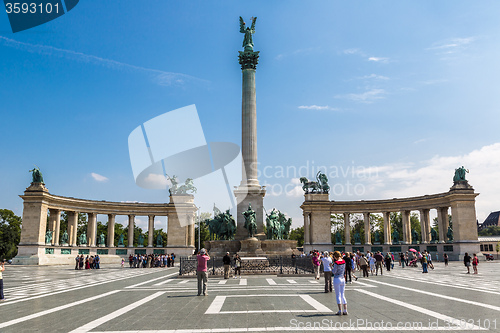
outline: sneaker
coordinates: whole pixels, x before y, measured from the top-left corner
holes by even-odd
[[[348,313],[349,312],[345,311],[341,314],[346,315],[348,315]]]
[[[341,311],[338,311],[335,315],[339,316],[343,314],[342,313]]]
[[[203,296],[208,296],[208,293],[203,293]]]

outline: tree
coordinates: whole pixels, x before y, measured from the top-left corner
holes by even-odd
[[[486,228],[485,228],[478,232],[478,235],[481,236],[496,236],[500,235],[500,227],[498,226],[491,226]]]
[[[496,246],[497,258],[498,260],[498,254],[500,251],[500,241],[498,242],[497,242]]]
[[[298,247],[302,247],[304,244],[304,226],[297,228],[290,231],[289,239],[291,240],[295,240],[297,241],[297,245]]]
[[[17,216],[10,210],[4,209],[0,209],[0,259],[11,259],[17,255],[18,248],[17,248],[20,241],[21,229],[21,225],[22,221],[21,217]]]

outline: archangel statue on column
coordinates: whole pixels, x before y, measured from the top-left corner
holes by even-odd
[[[252,34],[255,33],[255,23],[257,18],[253,17],[251,18],[252,22],[251,27],[247,27],[245,28],[246,23],[244,21],[241,16],[239,17],[240,23],[240,33],[244,33],[245,34],[242,47],[243,46],[245,51],[253,51],[253,45],[254,47],[253,41]]]

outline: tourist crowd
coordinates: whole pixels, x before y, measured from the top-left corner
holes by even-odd
[[[142,268],[165,267],[174,267],[175,259],[175,253],[169,254],[160,254],[138,255],[140,254],[134,255],[130,255],[128,259],[129,259],[129,264],[130,268]],[[123,260],[122,262],[122,268],[123,266]]]
[[[83,254],[80,255],[77,255],[75,259],[75,270],[90,269],[100,269],[100,259],[99,255],[93,256],[86,255],[85,259]]]

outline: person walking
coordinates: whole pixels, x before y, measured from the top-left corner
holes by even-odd
[[[5,301],[5,299],[3,289],[3,273],[5,270],[5,258],[0,264],[0,301]]]
[[[477,256],[475,252],[473,255],[472,263],[473,267],[473,269],[474,273],[472,274],[478,274],[477,266],[478,266],[479,261]]]
[[[443,259],[446,267],[447,265],[448,267],[448,256],[445,252],[443,255]]]
[[[424,254],[422,257],[421,262],[423,271],[421,272],[424,273],[428,273],[428,268],[427,270],[428,264],[427,256]]]
[[[208,280],[207,275],[207,263],[209,259],[210,261],[210,256],[207,254],[206,249],[202,248],[197,256],[197,260],[198,264],[197,269],[198,294],[199,297],[203,292],[203,296],[207,296],[207,284]]]
[[[224,272],[224,279],[228,279],[229,277],[229,273],[231,261],[231,256],[230,258],[229,252],[226,252],[226,254],[223,258]]]
[[[315,250],[313,253],[312,258],[313,268],[314,266],[315,279],[318,280],[320,279],[320,270],[321,262],[319,252]]]
[[[383,257],[380,251],[378,251],[374,256],[376,260],[376,275],[378,275],[378,272],[379,268],[382,276],[383,274],[383,267],[382,263],[384,258]]]
[[[385,263],[387,272],[388,271],[390,271],[391,267],[391,262],[392,258],[390,252],[388,252],[385,257]]]
[[[332,284],[332,267],[333,263],[332,259],[329,255],[328,251],[325,251],[322,256],[321,260],[323,264],[324,277],[325,281],[325,293],[332,292],[333,289]]]
[[[399,255],[400,259],[400,263],[399,263],[402,268],[404,268],[405,264],[405,262],[404,253],[402,252],[401,251]]]
[[[345,267],[345,261],[341,257],[340,251],[335,251],[333,254],[335,260],[334,261],[332,273],[333,275],[333,280],[335,292],[338,308],[339,309],[336,315],[348,315],[347,308],[347,302],[345,296],[345,281],[344,277]],[[343,305],[343,311],[341,310]]]
[[[240,279],[241,279],[241,269],[242,261],[238,254],[235,254],[234,260],[234,264],[235,270],[234,277],[236,280],[237,276],[238,274]]]
[[[359,261],[359,263],[360,267],[363,272],[363,277],[369,277],[368,268],[368,263],[366,258],[364,254],[361,254]]]
[[[464,264],[467,269],[467,274],[470,274],[470,272],[471,258],[468,253],[466,252],[464,256]]]
[[[434,269],[434,266],[433,266],[431,253],[426,251],[427,255],[428,268],[429,266],[432,269]]]
[[[350,258],[350,253],[348,252],[344,255],[343,259],[345,262],[345,272],[344,276],[346,283],[352,283],[352,275],[351,277],[352,270],[352,262]]]
[[[374,273],[375,269],[376,260],[373,254],[368,258],[368,259],[370,271],[372,276],[373,276],[373,271]]]

